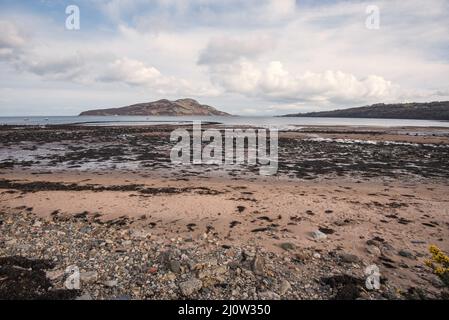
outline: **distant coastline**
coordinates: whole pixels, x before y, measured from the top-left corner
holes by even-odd
[[[280,116],[283,117],[317,117],[340,118],[361,118],[384,119],[399,119],[422,120],[440,120],[449,121],[449,101],[436,102],[416,103],[392,104],[376,104],[368,106],[328,111],[290,114]]]

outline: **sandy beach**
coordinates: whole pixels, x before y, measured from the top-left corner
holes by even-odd
[[[45,261],[50,264],[42,267],[52,289],[45,292],[9,288],[12,299],[27,294],[48,297],[98,299],[335,299],[393,299],[442,298],[444,283],[423,263],[430,257],[429,246],[433,244],[449,252],[449,159],[449,132],[447,128],[307,127],[279,133],[279,170],[275,176],[260,176],[254,167],[242,165],[227,167],[201,165],[175,166],[169,161],[171,126],[133,127],[103,127],[57,126],[26,128],[3,126],[0,130],[0,256],[5,265]],[[81,290],[69,291],[64,288],[65,269],[73,264],[81,270]],[[365,289],[366,268],[372,265],[379,267],[381,278],[380,290]]]

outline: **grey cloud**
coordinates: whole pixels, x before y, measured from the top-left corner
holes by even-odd
[[[27,41],[25,35],[21,31],[16,25],[9,21],[4,20],[0,20],[0,60],[9,60],[13,59],[20,54],[22,50],[25,46]]]
[[[215,64],[230,63],[241,58],[254,58],[273,48],[274,46],[274,41],[272,37],[266,36],[249,36],[240,38],[234,37],[226,37],[216,38],[210,41],[207,47],[202,51],[198,60],[198,65],[210,65]]]

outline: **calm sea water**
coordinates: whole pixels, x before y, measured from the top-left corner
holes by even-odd
[[[122,125],[126,126],[133,125],[179,124],[188,124],[196,120],[207,122],[217,122],[226,125],[243,125],[266,126],[273,126],[282,129],[293,129],[298,126],[322,125],[372,126],[395,127],[409,126],[424,127],[449,127],[449,121],[417,120],[393,119],[366,119],[344,118],[328,118],[300,117],[296,118],[290,117],[286,118],[272,117],[245,117],[241,116],[231,117],[216,116],[204,117],[169,117],[123,116],[55,116],[53,117],[0,117],[0,125],[6,124],[11,125],[31,125],[64,124],[80,124],[96,126],[115,125]]]

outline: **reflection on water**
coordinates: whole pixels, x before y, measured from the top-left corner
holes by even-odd
[[[277,117],[255,117],[197,116],[175,117],[164,116],[158,117],[136,116],[64,116],[60,117],[0,117],[0,124],[17,125],[33,125],[80,124],[94,126],[119,125],[127,126],[134,125],[150,125],[173,124],[188,124],[196,120],[211,123],[217,123],[225,125],[273,126],[279,129],[286,130],[292,130],[296,129],[300,126],[320,125],[327,126],[371,126],[394,127],[410,126],[423,127],[449,127],[449,121],[394,119],[377,119],[343,118],[326,118],[300,117],[296,118],[292,117],[285,118]]]

